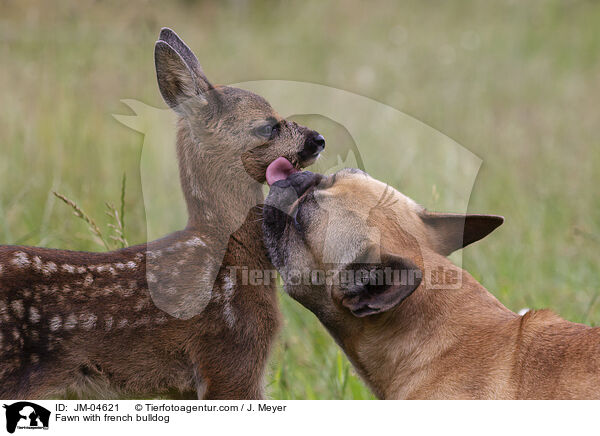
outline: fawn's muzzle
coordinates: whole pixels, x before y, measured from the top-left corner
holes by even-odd
[[[301,161],[309,161],[317,158],[319,154],[325,147],[325,140],[322,135],[315,131],[311,131],[307,136],[302,150],[298,154]]]

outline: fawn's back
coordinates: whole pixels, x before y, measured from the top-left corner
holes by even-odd
[[[246,265],[259,270],[270,266],[261,241],[258,208],[253,208],[245,223],[231,238],[215,281],[209,286],[201,281],[207,275],[207,257],[212,256],[209,236],[190,230],[176,232],[160,240],[108,253],[88,253],[19,246],[0,246],[0,355],[3,363],[0,367],[0,398],[44,398],[72,393],[80,397],[102,398],[168,396],[174,398],[256,398],[262,396],[262,376],[271,343],[279,324],[274,282],[261,286],[244,285],[230,266]],[[169,313],[164,311],[164,301],[168,301]]]
[[[170,344],[173,350],[160,349],[156,337],[158,330],[168,328],[169,317],[152,303],[146,282],[146,244],[110,253],[85,253],[16,246],[0,247],[0,348],[3,364],[0,368],[0,384],[5,397],[38,397],[37,389],[57,392],[39,392],[42,396],[60,394],[66,390],[82,391],[93,375],[106,375],[107,379],[113,374],[120,378],[112,385],[126,391],[138,391],[137,386],[160,387],[162,380],[147,380],[148,371],[138,367],[154,365],[171,367],[170,378],[180,377],[176,367],[185,365],[177,359],[176,345]],[[183,389],[190,382],[187,374],[179,383]],[[89,386],[93,389],[106,389],[109,383],[104,386]],[[142,375],[145,380],[137,380],[136,374]]]

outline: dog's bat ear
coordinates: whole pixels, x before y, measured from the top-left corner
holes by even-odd
[[[411,260],[394,255],[382,254],[380,263],[375,264],[363,263],[353,263],[346,267],[348,283],[342,291],[341,304],[352,312],[355,317],[362,317],[383,313],[397,306],[417,289],[422,280],[422,272]]]
[[[485,237],[502,224],[505,219],[501,216],[492,215],[454,214],[446,214],[427,212],[421,213],[421,218],[427,227],[429,239],[436,251],[441,254],[446,256],[457,250],[462,248]]]

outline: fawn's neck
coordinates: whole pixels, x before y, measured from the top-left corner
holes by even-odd
[[[186,121],[182,119],[178,123],[177,146],[181,184],[187,206],[189,216],[188,229],[199,229],[209,227],[215,227],[225,237],[236,231],[243,222],[250,209],[255,205],[262,203],[263,199],[262,185],[250,177],[244,169],[240,157],[226,144],[212,144],[209,139],[196,138]]]

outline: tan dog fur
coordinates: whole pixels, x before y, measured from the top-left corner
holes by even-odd
[[[272,207],[265,210],[265,241],[273,263],[285,277],[290,270],[343,270],[359,254],[377,247],[375,259],[392,253],[417,266],[424,278],[410,295],[391,309],[365,316],[355,316],[349,308],[350,301],[339,283],[329,283],[321,286],[285,283],[286,292],[313,312],[330,332],[345,352],[360,375],[379,398],[390,399],[600,399],[600,329],[566,321],[550,311],[533,311],[520,316],[509,310],[469,274],[445,258],[450,252],[484,236],[502,222],[498,217],[489,217],[489,228],[473,237],[470,227],[488,222],[483,216],[462,217],[466,243],[462,244],[462,227],[451,223],[455,215],[441,215],[430,213],[405,196],[361,172],[344,170],[331,177],[316,180],[294,205],[298,225],[293,225],[289,216]],[[460,278],[458,285],[438,286],[432,280],[435,271],[443,271]]]

